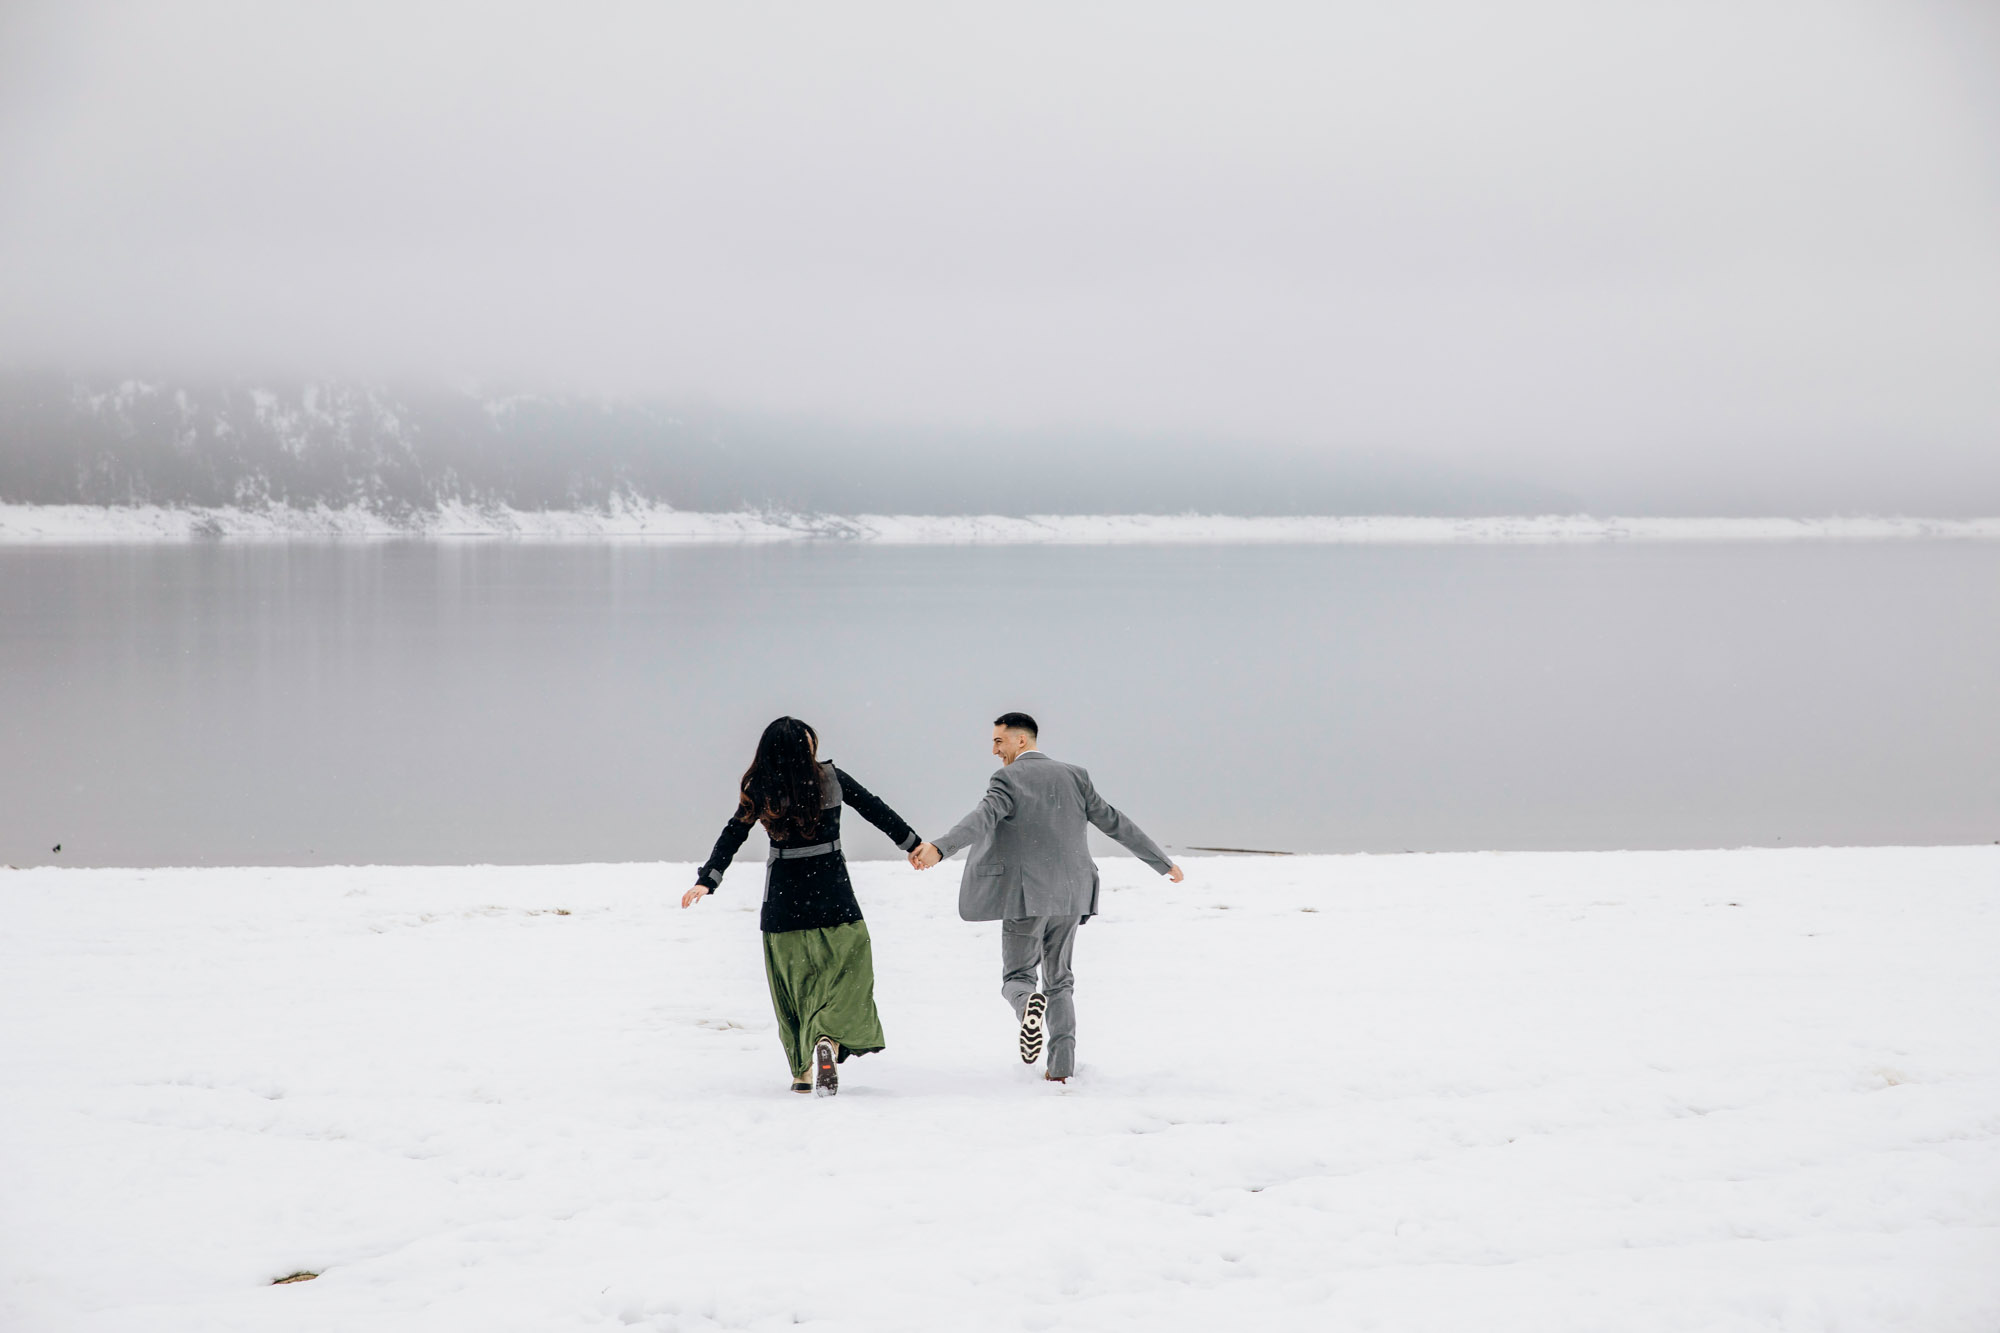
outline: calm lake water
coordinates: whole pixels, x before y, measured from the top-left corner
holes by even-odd
[[[903,548],[831,545],[722,547],[407,543],[0,548],[0,860],[72,865],[700,860],[733,805],[734,785],[764,721],[790,711],[820,728],[824,750],[932,836],[973,805],[990,770],[989,719],[1006,708],[1037,714],[1049,753],[1087,765],[1104,793],[1169,847],[1224,846],[1299,852],[1981,842],[2000,839],[2000,545],[1973,542],[1429,547]],[[856,820],[850,855],[891,856],[889,843]]]

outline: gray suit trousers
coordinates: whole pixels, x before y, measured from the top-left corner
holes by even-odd
[[[1028,997],[1038,989],[1048,998],[1045,1025],[1046,1074],[1063,1079],[1075,1073],[1075,1021],[1072,962],[1075,935],[1083,917],[1076,915],[1004,919],[1002,923],[1003,997],[1010,1003],[1018,1019],[1023,1015]]]

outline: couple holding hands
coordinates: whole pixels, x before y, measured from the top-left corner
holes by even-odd
[[[1040,753],[1035,719],[1012,711],[995,720],[991,750],[1003,762],[976,808],[936,842],[924,842],[891,808],[835,765],[818,761],[816,731],[798,719],[783,716],[767,726],[740,784],[738,807],[681,903],[687,908],[713,892],[754,825],[762,823],[770,841],[760,926],[771,995],[796,1092],[828,1096],[838,1092],[837,1062],[885,1049],[874,1001],[871,942],[841,852],[840,811],[849,804],[906,851],[913,867],[926,870],[962,849],[971,848],[960,886],[959,912],[966,921],[1002,921],[1002,992],[1018,1018],[1020,1059],[1033,1065],[1047,1048],[1046,1080],[1066,1081],[1076,1070],[1072,959],[1076,929],[1097,911],[1098,874],[1087,848],[1087,828],[1094,826],[1177,883],[1183,872],[1143,831],[1098,796],[1086,771]]]

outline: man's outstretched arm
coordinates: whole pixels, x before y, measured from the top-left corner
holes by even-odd
[[[1000,820],[1013,813],[1013,793],[1000,774],[995,774],[980,802],[972,811],[933,843],[922,843],[910,853],[911,864],[919,869],[925,869],[990,834]]]
[[[1077,769],[1082,782],[1086,816],[1090,824],[1132,852],[1147,865],[1176,882],[1182,881],[1183,873],[1159,845],[1132,821],[1102,799],[1095,790],[1086,771]]]

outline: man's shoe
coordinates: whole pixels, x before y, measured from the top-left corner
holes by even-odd
[[[1033,1064],[1041,1057],[1044,1041],[1044,1019],[1047,1003],[1046,996],[1039,991],[1030,995],[1026,1003],[1019,1030],[1019,1049],[1021,1060],[1026,1064]]]
[[[790,1091],[797,1094],[810,1094],[814,1088],[810,1080],[803,1078],[793,1080]]]
[[[821,1037],[816,1040],[814,1051],[814,1076],[812,1090],[816,1097],[829,1097],[838,1093],[838,1079],[836,1065],[836,1046],[829,1038]]]
[[[1049,1073],[1045,1073],[1043,1077],[1047,1081],[1066,1084],[1070,1076],[1060,1076]]]

